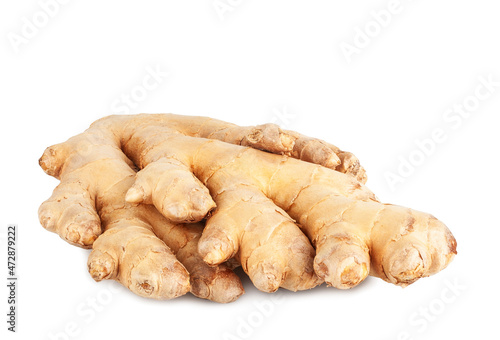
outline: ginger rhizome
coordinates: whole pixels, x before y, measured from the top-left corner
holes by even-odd
[[[55,232],[71,243],[86,247],[94,246],[88,265],[94,278],[116,278],[136,293],[158,298],[171,298],[189,290],[189,271],[193,283],[192,267],[205,266],[201,272],[215,268],[215,274],[234,275],[225,264],[227,260],[236,259],[258,289],[270,293],[281,287],[291,290],[309,289],[323,282],[338,288],[351,288],[363,281],[369,274],[403,286],[444,269],[456,253],[456,242],[447,227],[431,215],[410,209],[379,202],[373,193],[364,186],[366,176],[356,157],[325,142],[268,124],[255,127],[242,127],[208,118],[170,115],[138,115],[134,116],[110,116],[97,121],[85,132],[64,143],[48,148],[40,162],[46,173],[62,179],[52,197],[40,207],[40,219],[44,227]],[[180,255],[187,244],[178,241],[193,226],[180,224],[200,221],[208,216],[204,228],[199,225],[189,252],[198,265],[189,267]],[[208,291],[219,291],[216,279],[203,279]],[[237,288],[239,281],[231,276],[223,283]],[[168,249],[177,254],[178,262]],[[141,169],[135,175],[134,165]],[[218,300],[232,300],[226,296]]]
[[[194,295],[220,302],[232,302],[244,292],[239,279],[226,264],[210,267],[202,259],[197,251],[197,244],[204,226],[200,223],[186,225],[170,222],[151,205],[136,205],[125,201],[125,194],[134,183],[136,173],[134,166],[115,144],[115,139],[98,131],[88,131],[52,148],[48,148],[40,160],[42,168],[62,181],[51,197],[40,206],[39,213],[42,225],[50,231],[54,231],[70,243],[80,246],[93,248],[88,261],[89,272],[95,280],[115,279],[140,296],[162,299],[169,299],[182,295],[191,290]]]

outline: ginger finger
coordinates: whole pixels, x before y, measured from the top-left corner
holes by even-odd
[[[156,235],[161,239],[175,252],[177,257],[190,273],[191,293],[198,297],[221,303],[226,303],[234,301],[245,292],[239,278],[225,262],[215,266],[210,266],[205,263],[198,252],[198,243],[203,231],[203,225],[199,223],[186,225],[177,225],[174,227],[168,228],[164,219],[159,216],[154,218],[155,221],[151,221]]]
[[[355,181],[346,179],[344,174],[317,167],[307,172],[311,182],[307,184],[288,185],[285,191],[282,187],[288,183],[298,183],[305,174],[303,167],[290,158],[287,162],[290,166],[281,166],[273,175],[273,179],[269,186],[268,196],[289,213],[291,217],[297,219],[305,232],[316,247],[315,269],[317,274],[329,284],[339,288],[349,288],[361,282],[367,264],[367,253],[371,255],[370,275],[376,276],[394,284],[405,286],[421,278],[435,273],[445,268],[451,261],[456,253],[456,242],[446,226],[430,215],[394,205],[380,203],[366,188]],[[334,243],[343,238],[343,244],[350,245],[351,261],[339,266],[339,262],[335,259],[342,256],[336,253],[342,250]],[[347,275],[356,278],[346,285],[338,275],[346,270]]]
[[[210,195],[208,190],[189,170],[185,165],[174,159],[168,159],[164,158],[151,164],[138,172],[135,183],[128,191],[126,195],[126,201],[133,203],[137,203],[154,204],[162,213],[166,217],[173,222],[197,222],[203,219],[209,211],[216,206]]]
[[[115,146],[116,141],[110,140],[108,145],[99,145],[97,136],[89,135],[84,138],[73,139],[69,142],[48,147],[38,162],[46,173],[59,179],[61,183],[54,191],[51,197],[40,206],[39,217],[41,224],[47,229],[54,232],[71,244],[86,248],[91,248],[93,242],[101,233],[101,226],[95,206],[96,193],[99,187],[113,184],[113,179],[103,175],[99,182],[92,177],[92,171],[100,172],[98,160],[118,152],[117,156],[120,161],[128,166],[132,166],[132,162]],[[72,159],[71,164],[67,161],[68,157]]]
[[[233,144],[250,147],[278,154],[287,155],[309,162],[314,163],[349,174],[358,179],[362,183],[366,183],[366,172],[360,165],[358,159],[351,153],[343,151],[333,145],[318,139],[305,136],[296,132],[288,130],[282,130],[278,125],[269,123],[261,125],[244,127],[208,117],[173,115],[175,114],[161,114],[156,115],[142,115],[151,124],[187,135],[187,136],[214,139]]]
[[[74,245],[85,248],[91,248],[93,243],[101,233],[101,227],[99,217],[96,212],[95,204],[95,200],[90,190],[90,186],[81,180],[76,179],[68,179],[58,185],[55,189],[51,197],[41,205],[38,212],[41,225],[48,230],[57,233],[61,238]]]
[[[124,219],[116,222],[94,242],[93,250],[89,256],[88,265],[89,272],[96,281],[104,279],[112,279],[121,283],[139,296],[158,299],[170,299],[183,295],[189,291],[189,272],[181,265],[172,252],[162,241],[158,239],[152,231],[150,226],[139,220],[128,220]]]
[[[223,191],[213,195],[218,207],[208,221],[198,247],[200,254],[208,264],[217,264],[237,255],[242,267],[257,288],[266,292],[272,292],[281,287],[294,291],[312,288],[321,282],[314,273],[313,268],[314,250],[308,240],[286,213],[277,207],[255,187],[240,184],[233,187],[224,186]],[[227,183],[230,179],[224,177],[221,171],[209,181],[223,181]],[[213,188],[218,184],[208,184]]]

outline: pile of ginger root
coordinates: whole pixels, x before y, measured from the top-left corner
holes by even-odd
[[[93,123],[85,132],[46,149],[38,164],[46,173],[60,180],[51,197],[40,206],[39,216],[42,226],[73,245],[92,250],[88,259],[88,270],[94,280],[116,280],[138,295],[161,300],[174,298],[190,292],[198,297],[222,303],[232,302],[244,293],[240,279],[232,270],[240,266],[259,290],[273,293],[281,287],[293,291],[310,289],[323,283],[341,289],[349,289],[359,284],[369,275],[403,287],[446,268],[456,253],[456,241],[446,226],[432,215],[396,205],[381,203],[365,185],[367,175],[355,156],[323,141],[280,128],[273,124],[243,127],[211,118],[165,114],[141,114],[105,117]]]

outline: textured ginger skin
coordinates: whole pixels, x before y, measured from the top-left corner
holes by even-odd
[[[159,161],[174,159],[184,165],[186,171],[192,172],[209,190],[218,207],[208,221],[198,246],[200,253],[209,264],[218,264],[237,254],[244,269],[258,288],[264,291],[273,291],[280,286],[293,290],[311,288],[322,280],[338,288],[350,288],[360,283],[369,274],[402,286],[412,283],[419,278],[433,274],[445,268],[456,253],[456,241],[446,227],[431,215],[406,208],[378,202],[374,194],[352,176],[318,165],[281,155],[271,154],[218,141],[186,136],[171,127],[171,115],[140,115],[136,116],[111,116],[95,122],[92,126],[113,129],[116,135],[121,136],[121,146],[130,159],[141,168],[146,168]],[[296,221],[315,247],[314,270],[320,281],[310,272],[312,256],[311,249],[299,235],[288,215]],[[168,196],[164,188],[156,186],[156,196]],[[228,141],[237,141],[239,136]]]
[[[432,216],[406,208],[380,203],[363,184],[367,177],[354,156],[324,142],[282,130],[271,124],[255,127],[240,127],[208,118],[167,115],[137,115],[133,116],[110,116],[94,122],[86,133],[114,136],[110,141],[115,149],[121,149],[141,169],[125,197],[131,203],[152,203],[168,220],[193,222],[200,219],[216,205],[198,243],[198,250],[205,261],[213,266],[236,256],[258,289],[270,292],[282,287],[292,290],[309,289],[323,281],[338,288],[350,288],[358,284],[369,274],[399,285],[407,285],[422,277],[430,275],[446,267],[456,252],[456,242],[447,228]],[[66,214],[76,229],[81,229],[75,243],[90,244],[98,235],[93,228],[87,228],[82,214],[92,220],[91,206],[84,215],[82,207]],[[48,174],[57,174],[66,169],[53,162],[46,166]],[[72,234],[65,231],[64,223],[58,223],[58,234],[72,242]],[[46,152],[56,159],[60,146]],[[248,146],[275,152],[271,154],[241,146]],[[206,140],[201,136],[220,140]],[[41,214],[42,225],[45,215]]]
[[[40,207],[39,213],[42,224],[49,230],[56,232],[71,243],[86,247],[93,246],[88,263],[89,272],[95,280],[110,279],[117,280],[138,295],[158,299],[170,299],[184,294],[190,290],[196,296],[219,302],[232,302],[244,292],[239,278],[224,264],[209,268],[197,252],[197,244],[203,228],[200,224],[185,225],[169,222],[151,205],[136,205],[125,201],[125,195],[134,182],[136,173],[131,162],[115,145],[117,141],[113,135],[96,130],[90,130],[54,147],[48,148],[40,160],[43,170],[61,180],[52,197]],[[101,226],[104,232],[99,237]],[[99,217],[93,212],[98,211]]]

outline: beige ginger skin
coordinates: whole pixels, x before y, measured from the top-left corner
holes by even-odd
[[[62,180],[54,195],[39,208],[42,225],[73,244],[94,248],[88,261],[92,277],[116,279],[138,294],[158,298],[171,298],[189,291],[189,272],[193,283],[193,267],[202,266],[203,296],[223,302],[232,301],[242,293],[241,285],[225,263],[235,257],[258,289],[271,293],[281,287],[295,291],[311,288],[323,282],[341,289],[355,287],[369,274],[403,286],[446,268],[456,253],[456,242],[447,227],[431,215],[407,208],[381,203],[363,184],[366,180],[365,171],[354,156],[322,141],[281,129],[271,124],[254,127],[242,127],[208,118],[170,115],[137,115],[133,116],[110,116],[97,121],[84,133],[47,149],[40,162],[45,171]],[[193,226],[180,224],[201,221],[210,212],[204,230],[200,225],[191,233],[193,242],[178,242]],[[219,281],[235,289],[230,296],[216,297],[223,289],[218,289]],[[196,266],[189,264],[182,256],[182,249],[189,249],[190,258],[196,259]],[[224,278],[213,279],[222,270]],[[133,164],[141,169],[136,175]]]

